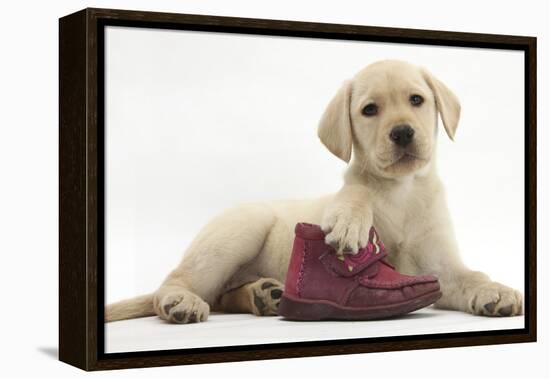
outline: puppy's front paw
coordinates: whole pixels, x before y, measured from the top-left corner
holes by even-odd
[[[189,291],[183,290],[170,292],[161,296],[155,303],[157,305],[155,311],[160,317],[170,322],[183,324],[188,323],[193,323],[205,321],[208,317],[210,309],[209,305],[198,296]]]
[[[349,253],[356,254],[359,249],[363,248],[367,245],[369,238],[369,232],[372,225],[372,212],[368,211],[361,212],[349,210],[338,210],[336,211],[327,212],[321,225],[322,230],[326,233],[325,242],[335,248],[339,254],[344,253]]]
[[[476,287],[472,296],[469,302],[469,308],[470,312],[477,315],[494,316],[514,316],[523,314],[523,297],[520,292],[496,282],[489,282]]]

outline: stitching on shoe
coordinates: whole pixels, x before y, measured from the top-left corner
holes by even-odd
[[[300,270],[299,268],[297,283],[296,287],[296,291],[299,297],[301,297],[302,284],[304,280],[305,274],[305,258],[307,253],[308,247],[308,242],[304,240],[304,248],[300,265]]]
[[[423,284],[435,282],[435,280],[428,280],[424,277],[416,277],[406,280],[401,281],[396,283],[379,281],[377,280],[370,280],[364,277],[359,280],[362,286],[373,288],[390,289],[401,288],[409,285],[418,284]]]

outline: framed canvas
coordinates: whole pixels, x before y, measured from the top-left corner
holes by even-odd
[[[525,342],[536,342],[536,37],[514,36],[89,8],[59,19],[59,113],[60,147],[59,360],[86,370],[95,370]],[[429,282],[433,297],[421,303],[410,300]],[[316,248],[323,254],[310,259]]]

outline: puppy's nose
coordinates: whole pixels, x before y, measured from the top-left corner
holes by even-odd
[[[403,147],[407,146],[413,139],[415,131],[410,125],[398,125],[394,127],[391,131],[389,136],[392,141],[396,144]]]

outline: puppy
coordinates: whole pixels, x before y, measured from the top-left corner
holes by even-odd
[[[326,242],[334,246],[340,254],[353,254],[366,245],[371,225],[375,225],[390,254],[390,260],[400,272],[413,275],[434,274],[439,278],[443,295],[437,303],[437,307],[491,316],[509,316],[523,314],[522,295],[517,291],[490,280],[486,274],[468,269],[461,261],[450,220],[442,184],[436,172],[435,157],[439,115],[448,136],[453,139],[459,121],[460,105],[456,96],[440,81],[423,69],[401,61],[382,61],[370,65],[345,82],[329,104],[319,124],[318,135],[329,151],[349,164],[344,177],[344,184],[338,193],[311,200],[247,204],[224,212],[207,224],[190,245],[178,267],[173,270],[154,293],[106,306],[106,321],[156,315],[169,322],[186,323],[205,321],[211,309],[224,312],[245,312],[260,315],[276,315],[292,247],[294,225],[299,222],[320,224],[326,235]]]

